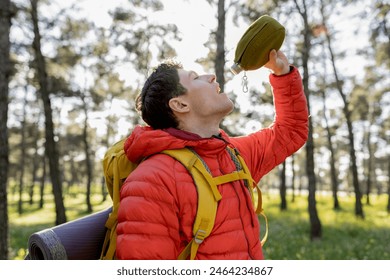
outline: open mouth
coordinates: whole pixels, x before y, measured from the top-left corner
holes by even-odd
[[[220,94],[221,93],[221,89],[219,85],[219,83],[217,83],[217,94]]]

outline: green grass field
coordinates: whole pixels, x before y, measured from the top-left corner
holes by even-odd
[[[354,214],[354,196],[340,197],[341,210],[335,212],[332,208],[332,200],[330,196],[317,195],[317,207],[322,226],[322,239],[310,242],[309,233],[310,228],[307,210],[307,196],[297,196],[294,203],[290,202],[291,198],[289,196],[288,211],[279,211],[279,196],[265,193],[263,197],[264,208],[269,221],[269,236],[264,248],[265,259],[282,260],[349,260],[353,259],[390,260],[390,216],[386,211],[387,195],[371,196],[371,205],[364,205],[365,216],[364,220],[356,218]],[[10,235],[10,259],[23,259],[27,252],[27,239],[34,232],[53,226],[54,217],[54,205],[51,201],[51,195],[48,193],[46,203],[43,209],[38,209],[37,203],[32,205],[24,204],[24,215],[18,215],[16,202],[10,196],[9,209]],[[86,215],[85,197],[76,193],[72,195],[67,195],[65,199],[68,221]],[[94,211],[99,211],[109,206],[110,199],[101,204],[101,195],[94,195],[92,199]],[[262,229],[265,221],[261,219]]]
[[[336,211],[332,209],[332,200],[330,196],[323,196],[317,195],[317,208],[322,227],[322,236],[320,240],[311,241],[309,237],[310,224],[307,209],[307,197],[297,196],[294,203],[289,202],[287,211],[280,212],[278,197],[264,195],[264,208],[267,214],[269,222],[269,238],[264,247],[264,254],[266,259],[285,260],[352,260],[356,259],[363,260],[390,260],[390,216],[386,210],[387,195],[371,196],[371,205],[364,205],[365,216],[364,220],[357,218],[354,214],[354,196],[340,197],[341,210]]]
[[[29,205],[27,202],[23,203],[23,214],[19,215],[17,212],[17,201],[14,200],[18,198],[16,195],[9,197],[9,236],[10,248],[9,259],[23,259],[27,253],[27,244],[29,236],[33,233],[54,226],[55,216],[55,207],[52,196],[51,194],[45,194],[45,203],[43,209],[39,209],[37,201],[33,205]],[[66,195],[64,195],[64,202],[66,209],[67,220],[69,221],[88,215],[85,199],[85,195],[79,194],[78,190],[73,190]],[[91,198],[94,212],[100,211],[110,206],[112,201],[108,195],[106,202],[102,202],[102,196],[95,194]],[[27,197],[23,197],[24,201],[27,201]]]

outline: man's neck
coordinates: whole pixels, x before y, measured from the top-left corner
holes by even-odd
[[[185,130],[188,131],[192,133],[196,134],[203,138],[210,138],[214,135],[218,135],[219,133],[219,129],[205,129],[202,128],[198,129],[194,129],[190,131],[189,130]]]
[[[219,130],[219,122],[214,124],[203,122],[201,123],[195,124],[188,125],[190,124],[182,124],[179,128],[179,129],[193,133],[198,135],[203,138],[210,138],[214,135],[218,135],[220,133]]]

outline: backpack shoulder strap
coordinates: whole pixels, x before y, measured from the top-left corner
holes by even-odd
[[[213,178],[207,169],[209,168],[202,161],[202,160],[194,151],[187,148],[175,150],[164,150],[162,153],[170,156],[180,162],[188,171],[191,175],[197,188],[198,198],[198,203],[197,212],[193,228],[193,238],[179,256],[178,259],[185,260],[189,255],[191,260],[195,259],[196,253],[200,245],[203,241],[211,232],[214,226],[214,223],[217,210],[217,202],[222,198],[214,181]]]
[[[240,179],[244,179],[245,184],[249,191],[256,214],[263,216],[265,223],[265,232],[264,236],[261,241],[261,245],[263,246],[267,240],[268,236],[268,221],[267,217],[264,212],[262,202],[262,193],[260,188],[256,182],[253,179],[250,172],[248,167],[240,154],[237,149],[228,147],[228,151],[232,159],[236,166],[236,170],[241,170],[245,175]]]
[[[218,203],[222,197],[218,190],[217,185],[239,180],[244,180],[245,184],[248,188],[256,213],[261,215],[265,218],[266,224],[266,232],[264,237],[261,241],[262,246],[265,242],[268,235],[268,222],[262,208],[262,197],[261,192],[257,184],[255,183],[245,162],[237,150],[228,147],[227,150],[236,166],[236,171],[229,174],[213,177],[207,165],[199,155],[192,148],[186,148],[174,150],[166,150],[160,153],[168,155],[182,163],[191,175],[197,188],[198,196],[198,203],[197,212],[193,228],[193,238],[177,258],[182,260],[187,259],[189,255],[192,261],[195,257],[199,246],[205,238],[209,236],[214,226]]]

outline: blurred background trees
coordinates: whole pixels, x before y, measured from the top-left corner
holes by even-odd
[[[65,222],[67,207],[63,199],[77,189],[85,193],[85,212],[92,213],[91,190],[98,190],[104,200],[106,195],[102,173],[101,160],[108,147],[128,134],[134,126],[141,123],[134,107],[134,100],[151,68],[163,59],[178,55],[177,43],[185,36],[174,20],[159,22],[156,15],[164,12],[164,0],[125,1],[126,5],[113,5],[109,10],[111,22],[103,27],[87,17],[88,12],[76,1],[64,5],[54,1],[34,0],[0,1],[0,97],[1,128],[0,147],[0,259],[7,259],[7,197],[18,201],[18,213],[23,216],[25,204],[36,204],[42,208],[46,202],[45,190],[50,190],[55,204],[56,224]],[[390,44],[389,21],[390,4],[383,0],[336,1],[332,0],[290,0],[268,1],[246,0],[203,0],[214,13],[213,26],[201,30],[209,33],[209,40],[202,42],[208,50],[208,54],[196,58],[205,71],[215,72],[222,87],[226,92],[233,91],[232,99],[236,102],[236,109],[223,123],[223,128],[233,135],[249,133],[269,125],[273,119],[271,90],[266,80],[260,81],[254,75],[262,72],[248,73],[249,93],[243,93],[240,84],[243,75],[234,76],[228,71],[228,64],[236,43],[249,24],[263,14],[269,14],[286,26],[287,36],[282,49],[301,73],[310,108],[310,135],[306,146],[259,182],[264,192],[278,191],[281,197],[281,209],[288,211],[287,193],[307,194],[311,239],[322,238],[321,216],[316,209],[316,193],[329,193],[333,198],[335,210],[343,208],[338,196],[353,195],[355,199],[355,215],[364,220],[364,205],[370,205],[370,195],[388,195],[389,202],[386,210],[390,213]],[[181,14],[195,11],[176,11]]]
[[[11,72],[11,66],[9,53],[10,47],[10,40],[9,36],[12,13],[11,4],[9,0],[0,0],[0,49],[2,50],[0,53],[0,218],[2,222],[0,224],[0,259],[7,259],[8,253],[8,214],[7,191],[7,187],[9,164],[8,128],[7,126],[8,114],[8,108],[9,100],[8,96],[9,92],[8,87],[9,79]]]

